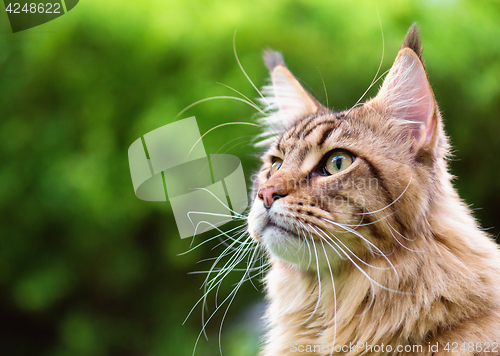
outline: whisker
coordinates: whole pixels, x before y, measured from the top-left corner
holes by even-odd
[[[345,224],[343,225],[348,226],[354,229],[361,227],[373,225],[377,223],[387,219],[391,216],[397,214],[394,211],[377,219],[376,220],[365,223],[362,223],[363,219],[363,217],[358,224]]]
[[[255,267],[250,269],[244,268],[235,268],[230,271],[243,272],[248,270],[251,272],[255,272],[258,271],[259,273],[262,268],[262,266],[258,266],[260,267]],[[187,274],[192,275],[201,274],[205,274],[213,272],[219,272],[223,270],[219,268],[220,269],[215,269],[212,271],[192,271],[187,273]]]
[[[372,268],[382,270],[393,269],[390,267],[382,267],[373,265],[365,261],[358,256],[343,243],[340,238],[339,238],[334,234],[330,233],[330,235],[325,237],[330,239],[335,238],[337,242],[341,244],[347,251],[351,253],[352,256],[365,265]]]
[[[215,153],[216,154],[218,154],[222,149],[228,145],[233,142],[244,138],[246,140],[244,141],[237,143],[238,144],[236,145],[245,143],[245,141],[247,141],[247,138],[252,137],[254,136],[252,135],[245,135],[234,138],[228,141],[218,149]],[[235,145],[229,149],[223,152],[225,153],[229,151],[231,149],[237,146]],[[252,140],[248,139],[248,142],[252,142],[250,141]]]
[[[251,259],[247,260],[247,268],[244,275],[250,277],[250,270],[253,269],[253,266],[256,262],[255,258],[254,260],[255,253],[254,251],[254,253]],[[254,288],[255,290],[259,290],[258,289],[253,282],[254,281],[250,278],[248,278],[244,281],[248,280]],[[257,252],[259,251],[255,250]]]
[[[304,323],[308,323],[306,322],[317,312],[320,302],[322,289],[322,285],[320,273],[320,268],[318,255],[314,241],[312,239],[312,246],[315,254],[317,270],[318,284],[318,296],[316,304],[314,309],[310,316],[308,317]]]
[[[250,143],[248,142],[242,141],[240,142],[239,142],[233,145],[223,152],[223,154],[225,154],[235,148],[239,146],[241,146],[246,144],[247,145]]]
[[[217,226],[205,220],[199,221],[195,226],[191,218],[191,214],[195,214],[213,216],[217,216],[226,217],[229,219],[228,220],[221,222],[219,222],[220,225],[224,224],[233,220],[233,217],[232,215],[216,213],[205,212],[199,211],[189,211],[188,213],[187,211],[187,216],[191,223],[195,229],[193,236],[197,236],[198,234],[198,230],[199,226],[203,223],[211,226],[215,228]],[[234,220],[242,220],[244,219],[240,218],[236,217]]]
[[[221,284],[224,279],[232,270],[235,266],[243,260],[248,253],[248,250],[241,249],[241,250],[238,254],[237,258],[231,263],[226,263],[226,265],[230,264],[230,265],[225,272],[219,272],[209,283],[204,285],[209,287],[208,291],[206,291],[203,297],[203,304],[206,305],[206,297],[216,286],[217,288],[215,299],[216,309],[208,319],[205,323],[204,309],[203,308],[202,319],[203,326],[199,336],[200,336],[202,332],[206,335],[205,331],[205,327],[209,321],[218,310],[225,302],[227,298],[219,305],[217,305],[217,301],[219,289]],[[222,273],[222,277],[219,277]],[[219,280],[215,279],[219,278]]]
[[[312,254],[308,239],[307,238],[305,234],[305,233],[307,230],[307,229],[301,221],[299,219],[298,223],[302,226],[304,230],[302,231],[304,235],[304,239],[303,239],[305,242],[309,251],[309,262],[307,268],[309,268],[311,264],[312,260]]]
[[[222,356],[222,347],[221,338],[223,325],[229,309],[237,293],[244,281],[247,274],[246,272],[239,282],[235,287],[231,293],[235,293],[229,302],[227,307],[222,318],[221,323],[219,330],[219,347],[220,355]],[[253,260],[255,256],[255,251],[254,254],[251,256],[250,261],[254,261]]]
[[[394,292],[400,294],[409,294],[411,295],[413,293],[402,292],[404,291],[395,290],[391,288],[389,288],[379,283],[369,276],[353,259],[346,253],[345,255],[358,270],[371,282],[375,284],[381,288],[388,291]]]
[[[334,301],[334,335],[332,345],[335,345],[337,332],[337,299],[335,285],[334,279],[332,271],[331,266],[323,241],[320,239],[321,244],[324,252],[328,267],[331,279]],[[333,347],[331,353],[332,354],[333,352]]]
[[[214,250],[218,247],[222,245],[228,247],[228,243],[227,242],[228,240],[232,240],[234,241],[236,240],[232,238],[228,238],[228,239],[223,240],[218,244],[213,247],[212,246],[212,250]],[[249,245],[250,246],[254,244],[253,240],[248,242],[241,242],[240,245],[241,246]],[[241,231],[243,236],[248,235],[248,232]]]
[[[235,219],[237,218],[240,219],[245,219],[248,217],[245,215],[241,214],[237,212],[232,209],[218,198],[215,194],[208,189],[206,188],[194,188],[194,190],[203,190],[209,193],[210,194],[228,210],[237,216],[235,217],[231,217]],[[226,216],[230,216],[232,215],[228,215]]]
[[[408,293],[401,291],[392,289],[385,286],[377,282],[370,277],[348,254],[344,252],[345,256],[349,259],[354,266],[368,279],[375,284],[383,289],[401,294],[408,294],[412,295],[412,293]],[[388,260],[392,267],[399,281],[399,278],[397,273],[394,267],[390,261]],[[330,241],[340,248],[331,237]]]
[[[207,320],[203,322],[202,330],[199,334],[195,342],[195,343],[192,356],[194,356],[196,349],[198,343],[200,338],[208,323],[213,317],[216,313],[227,300],[231,298],[231,302],[233,300],[236,294],[236,293],[239,289],[239,287],[235,289],[223,300],[223,301],[214,311],[208,318]]]
[[[374,77],[372,80],[371,84],[369,86],[363,94],[358,100],[355,104],[356,105],[364,98],[367,93],[373,86],[382,77],[377,78],[383,63],[385,52],[385,40],[382,25],[379,13],[377,8],[377,13],[381,32],[382,40],[382,53],[378,68]]]
[[[270,262],[261,266],[262,268],[259,272],[255,274],[248,277],[245,281],[248,280],[250,280],[254,278],[260,274],[264,272],[266,272],[270,269],[271,265],[271,263]],[[260,258],[259,259],[260,261]]]
[[[359,261],[367,266],[371,267],[371,268],[383,270],[386,269],[392,269],[389,267],[383,267],[375,266],[365,261],[358,256],[350,249],[334,234],[330,232],[327,232],[322,229],[318,227],[317,227],[323,234],[324,237],[330,239],[331,241],[333,236],[337,241],[339,243],[345,248],[341,250],[346,250],[351,253],[351,255],[357,259]],[[340,247],[336,243],[334,244],[340,248]]]
[[[217,82],[217,84],[221,85],[235,92],[241,96],[250,103],[256,106],[259,106],[249,98],[239,91],[232,87],[223,83],[221,83]]]
[[[214,284],[221,272],[219,271],[215,277],[209,282],[208,280],[215,267],[222,258],[223,257],[219,256],[212,266],[212,267],[207,275],[203,284],[205,291],[204,296],[198,300],[198,301],[193,307],[187,316],[183,323],[184,324],[192,313],[198,304],[203,301],[205,306],[206,295],[215,287]],[[227,262],[221,269],[224,273],[223,277],[219,280],[221,281],[227,276],[228,270],[226,266],[235,256],[237,257],[242,253],[240,249],[236,254],[231,257],[230,261]],[[208,285],[208,291],[205,289]],[[237,241],[233,242],[234,245]],[[229,249],[226,248],[225,252]]]
[[[406,239],[408,239],[405,237],[389,224],[391,234],[400,246],[401,246],[407,250],[417,253],[423,253],[426,251],[422,250],[415,250],[410,248],[406,246],[401,242],[399,240],[392,232],[392,229],[402,237]],[[407,240],[412,241],[414,241],[414,238],[413,240],[409,239]]]
[[[326,107],[328,108],[329,105],[328,100],[328,95],[326,87],[323,76],[322,75],[318,67],[315,68],[317,69],[319,74],[322,81],[323,86],[325,94],[326,102]]]
[[[201,99],[189,105],[182,110],[177,114],[175,118],[177,118],[183,114],[186,111],[194,106],[207,101],[216,100],[222,99],[239,101],[245,103],[258,111],[262,114],[264,115],[265,114],[261,108],[254,104],[244,99],[238,97],[230,96],[213,96],[215,97],[204,98],[206,99]],[[259,125],[254,125],[257,126]]]
[[[318,226],[314,227],[311,224],[307,223],[307,224],[309,227],[317,232],[319,232],[315,229],[317,228],[321,230]],[[334,251],[338,254],[341,259],[343,259],[343,257],[341,255],[336,249],[332,247]],[[318,235],[319,237],[319,234]]]
[[[406,237],[403,235],[388,222],[388,224],[390,227],[391,228],[397,233],[404,239],[408,241],[413,241],[411,242],[415,241],[416,238],[411,239]]]
[[[222,268],[218,271],[216,275],[212,280],[208,281],[210,275],[213,271],[218,263],[218,261],[222,259],[231,246],[229,246],[218,258],[212,265],[211,270],[207,275],[203,284],[204,294],[193,307],[184,321],[183,325],[196,306],[203,300],[202,309],[202,323],[204,323],[205,315],[205,310],[209,311],[207,307],[206,299],[209,293],[217,286],[216,301],[217,304],[217,298],[219,287],[223,280],[231,271],[242,259],[248,251],[241,246],[236,252]],[[202,332],[208,340],[205,330],[204,325],[202,328]],[[239,258],[242,254],[243,252],[243,257]],[[244,236],[243,233],[240,238]],[[233,244],[237,242],[236,240]]]
[[[233,49],[236,60],[241,70],[247,79],[263,100],[267,102],[267,100],[263,94],[261,92],[255,85],[246,72],[243,67],[241,63],[237,54],[235,42],[236,40],[236,30],[233,36]],[[260,112],[263,114],[264,114],[262,111]]]
[[[372,214],[377,213],[386,209],[394,204],[405,194],[411,183],[412,179],[412,173],[410,176],[410,179],[407,185],[401,194],[394,200],[389,204],[382,208],[372,211],[365,212],[361,213],[352,213],[354,214],[363,215],[368,214]]]
[[[203,220],[198,223],[195,228],[194,236],[198,235],[197,234],[198,227],[203,223],[208,225],[214,229],[218,230],[220,233],[220,234],[225,236],[230,239],[231,239],[231,236],[229,235],[214,224],[210,222]],[[228,222],[232,220],[229,220],[225,222]]]
[[[336,226],[346,230],[347,231],[357,236],[374,248],[380,253],[389,264],[393,270],[395,274],[397,279],[399,280],[399,277],[395,268],[391,261],[388,258],[378,247],[363,236],[359,232],[348,227],[346,227],[341,224],[331,220],[325,218],[321,218],[326,221],[327,221]]]
[[[228,265],[233,267],[234,268],[240,261],[239,259],[242,253],[247,253],[250,251],[249,250],[240,245],[235,251],[231,252],[234,253],[224,265],[221,269],[224,273],[233,269],[225,266],[229,266]],[[212,268],[210,269],[213,269],[222,258],[226,256],[224,253],[218,257],[214,263]],[[217,279],[220,272],[214,277],[215,278],[208,282],[208,284],[212,284],[215,283],[216,279]],[[225,252],[227,252],[233,244],[237,243],[239,241],[234,241],[230,246],[226,247]],[[246,243],[246,241],[251,239],[251,237],[247,237],[245,241]],[[206,282],[204,283],[207,283],[209,277],[209,275],[207,275]],[[235,264],[234,265],[234,261],[239,261]]]
[[[252,123],[246,122],[227,122],[213,127],[204,133],[194,144],[188,153],[188,158],[194,148],[207,134],[216,129],[224,126],[233,125],[247,125],[251,126],[260,127],[260,125]],[[234,98],[239,100],[242,101],[245,101],[239,98]],[[214,98],[207,98],[209,99],[205,99],[205,100],[212,99]],[[234,97],[227,97],[229,98],[233,98]],[[220,98],[222,97],[217,97]]]
[[[205,240],[194,247],[193,247],[186,251],[178,254],[176,255],[179,256],[184,255],[192,251],[208,242],[220,237],[227,233],[242,227],[243,226],[247,225],[245,224],[243,225],[241,225],[227,231],[228,232],[221,233],[217,235]],[[192,243],[191,243],[190,248],[192,245]],[[192,240],[193,243],[194,239],[193,238],[193,242]]]

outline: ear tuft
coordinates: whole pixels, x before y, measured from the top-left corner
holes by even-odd
[[[275,51],[268,49],[263,54],[265,63],[269,70],[271,79],[270,84],[263,87],[262,94],[265,96],[259,100],[264,107],[265,116],[260,119],[264,132],[259,136],[264,140],[256,144],[262,146],[269,144],[269,139],[273,139],[291,127],[304,117],[315,114],[322,108],[321,104],[308,93],[288,69],[285,64],[282,55]]]
[[[416,22],[412,24],[407,33],[400,49],[408,48],[412,50],[417,55],[420,60],[422,60],[422,52],[421,39],[419,29],[417,24]]]
[[[269,48],[263,51],[263,58],[266,66],[271,73],[275,67],[280,65],[286,67],[283,57],[280,53]]]

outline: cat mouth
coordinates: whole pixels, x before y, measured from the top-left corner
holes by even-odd
[[[291,228],[286,228],[271,221],[269,221],[267,225],[267,228],[273,228],[279,230],[280,232],[290,236],[294,238],[299,239],[299,235],[295,232],[290,229]]]

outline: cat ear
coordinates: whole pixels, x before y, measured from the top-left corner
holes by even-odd
[[[417,27],[414,23],[409,30],[402,46],[392,67],[375,99],[386,115],[406,123],[414,140],[414,146],[416,150],[427,147],[432,140],[437,126],[437,109],[435,99],[421,57],[422,53],[421,49],[420,38]]]
[[[306,116],[317,113],[321,106],[300,84],[290,71],[288,70],[280,53],[267,49],[264,53],[264,61],[270,72],[271,78],[271,83],[263,88],[264,98],[259,100],[265,107],[265,112],[269,114],[261,120],[270,129],[276,131],[290,128],[296,121]]]

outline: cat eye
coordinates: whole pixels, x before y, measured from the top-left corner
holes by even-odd
[[[334,151],[327,157],[324,168],[325,173],[332,175],[342,171],[348,168],[352,164],[354,160],[353,156],[347,152],[342,150]]]
[[[273,162],[269,173],[269,176],[273,175],[275,172],[279,170],[282,164],[283,160],[275,157],[272,161]]]

